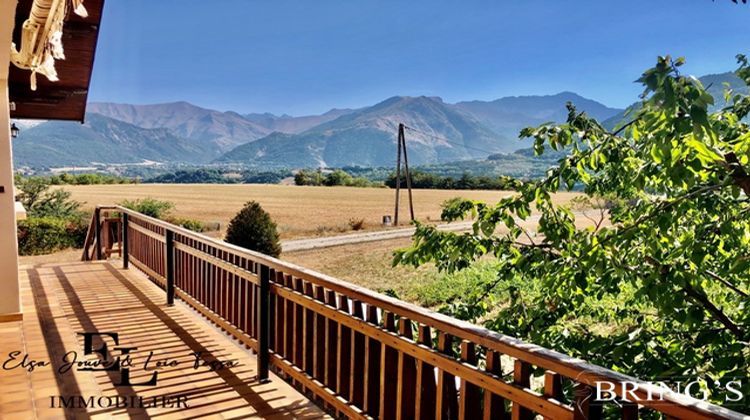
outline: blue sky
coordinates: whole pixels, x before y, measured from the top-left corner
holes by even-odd
[[[686,71],[698,75],[734,70],[736,53],[750,53],[750,6],[735,5],[728,0],[498,0],[493,1],[278,0],[107,0],[89,100],[144,104],[183,100],[214,109],[299,115],[320,113],[334,107],[357,107],[369,105],[394,95],[437,95],[449,102],[477,99],[490,100],[509,95],[544,94],[572,91],[612,106],[624,107],[635,100],[640,88],[632,82],[662,54],[687,57]]]

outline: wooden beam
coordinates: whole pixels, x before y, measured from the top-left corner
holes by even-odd
[[[88,0],[84,3],[90,16],[83,18],[71,13],[63,28],[63,43],[66,59],[56,61],[55,65],[60,81],[52,82],[41,75],[37,76],[38,90],[32,92],[30,88],[31,71],[11,65],[9,72],[9,99],[17,106],[10,114],[11,118],[84,121],[85,114],[101,19],[104,0]],[[33,0],[19,0],[16,12],[13,39],[17,46],[20,42],[20,28],[28,17]]]

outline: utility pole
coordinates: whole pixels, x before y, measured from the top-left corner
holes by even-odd
[[[398,226],[398,220],[400,196],[401,174],[401,160],[402,148],[403,152],[404,173],[406,180],[406,184],[408,191],[409,204],[411,221],[415,220],[413,203],[411,178],[408,163],[408,157],[406,147],[404,130],[405,128],[404,124],[400,123],[398,128],[397,155],[396,178],[396,194],[395,201],[394,226]]]

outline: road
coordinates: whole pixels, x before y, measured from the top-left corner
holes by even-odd
[[[343,235],[327,237],[282,241],[282,252],[293,252],[324,248],[343,245],[381,241],[411,237],[415,231],[414,227],[396,229]],[[471,230],[473,221],[458,222],[436,225],[437,229],[444,231],[459,232],[463,232]],[[540,216],[537,214],[527,218],[523,223],[537,223]],[[578,221],[584,216],[584,211],[574,211],[573,214]]]
[[[395,229],[380,231],[342,235],[330,237],[314,238],[295,240],[282,241],[282,248],[283,252],[292,252],[330,247],[342,245],[380,241],[411,237],[415,231],[414,226],[409,228]],[[472,222],[468,222],[460,222],[438,225],[437,228],[441,230],[458,232],[471,230]]]

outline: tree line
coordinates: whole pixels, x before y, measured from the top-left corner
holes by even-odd
[[[489,176],[477,176],[466,173],[459,177],[443,176],[419,170],[411,171],[411,184],[413,188],[422,189],[476,190],[511,190],[516,188],[519,182],[512,177],[502,176],[495,177]],[[397,181],[396,172],[391,172],[383,182],[373,181],[364,177],[353,176],[342,169],[338,169],[325,173],[321,170],[299,170],[294,177],[296,185],[319,186],[343,186],[366,187],[384,187],[395,188]],[[406,187],[406,175],[401,173],[401,186]]]
[[[84,173],[78,174],[62,173],[53,175],[38,177],[43,179],[50,185],[86,185],[109,184],[125,184],[138,183],[139,179],[135,178],[125,177],[117,175],[96,173]],[[16,175],[17,181],[21,175]]]

